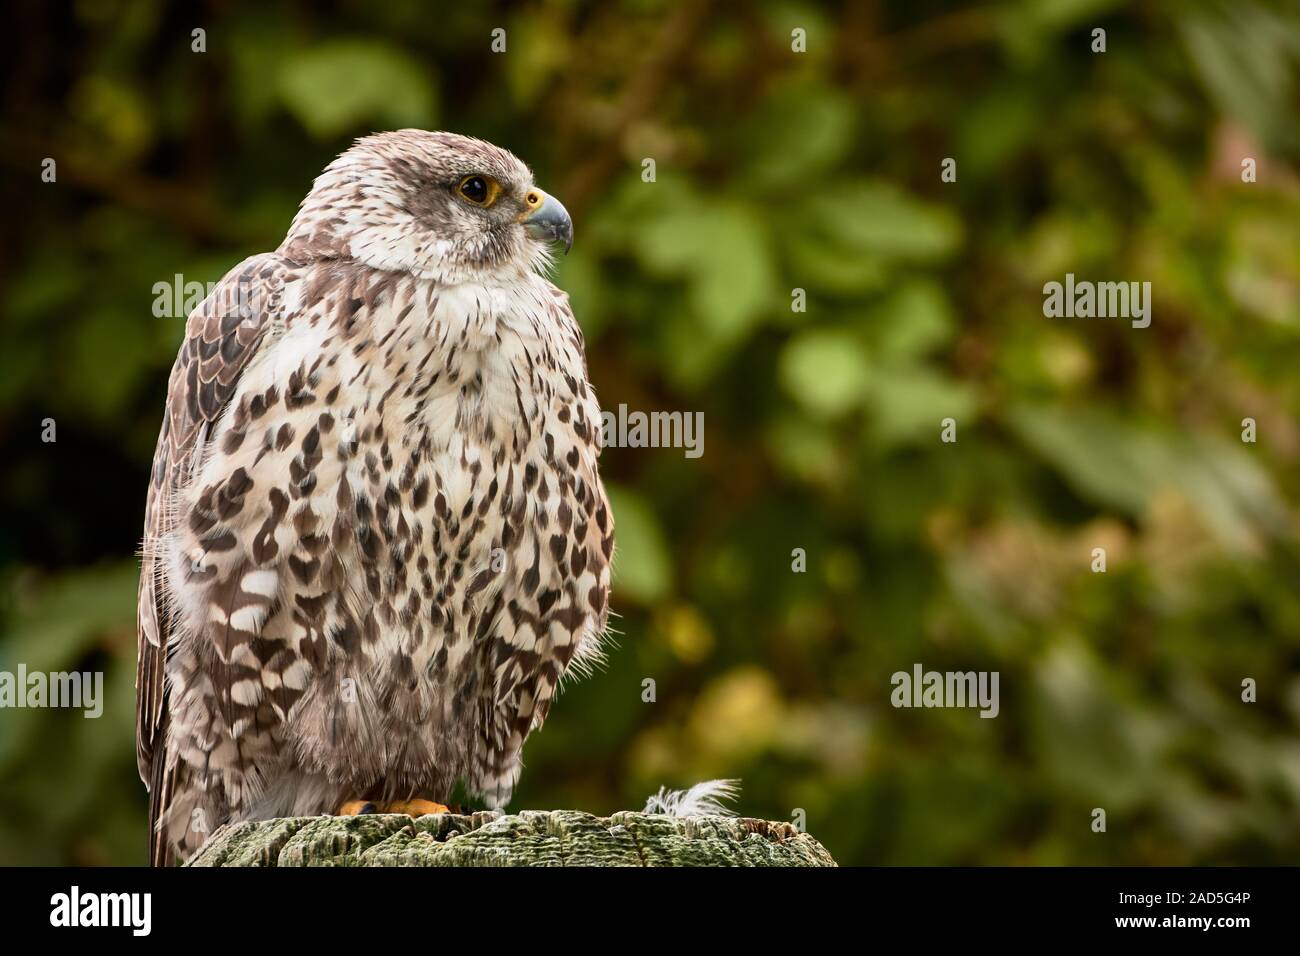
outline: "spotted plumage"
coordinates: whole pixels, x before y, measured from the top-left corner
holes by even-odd
[[[542,276],[550,239],[572,240],[567,212],[533,185],[530,171],[510,153],[479,140],[407,129],[360,139],[319,176],[278,251],[251,257],[233,269],[190,317],[173,372],[149,490],[139,597],[138,761],[151,796],[153,862],[187,857],[222,822],[333,811],[344,800],[448,799],[457,779],[493,808],[509,801],[527,735],[543,722],[563,674],[597,658],[606,618],[614,522],[597,472],[601,415],[586,373],[583,340],[564,294]]]

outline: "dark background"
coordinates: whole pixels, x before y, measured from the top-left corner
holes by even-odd
[[[412,125],[482,136],[517,153],[574,214],[577,244],[556,271],[588,336],[591,376],[604,407],[705,413],[705,450],[609,448],[601,460],[619,524],[614,605],[619,644],[603,674],[569,687],[529,746],[515,807],[637,808],[660,786],[742,777],[741,813],[784,820],[805,810],[808,828],[845,864],[1295,863],[1300,845],[1300,595],[1296,543],[1300,330],[1300,124],[1296,124],[1300,21],[1295,3],[1069,2],[776,4],[615,2],[186,4],[86,2],[23,5],[7,12],[0,266],[0,670],[104,670],[108,702],[99,721],[61,710],[0,710],[0,863],[143,863],[146,803],[133,757],[135,563],[147,474],[183,317],[155,317],[156,282],[216,280],[246,255],[275,248],[316,173],[358,134]],[[1065,276],[1153,283],[1152,326],[1042,316],[1042,285]],[[890,707],[891,673],[924,667],[1001,673],[1001,715]],[[958,159],[957,183],[939,181],[942,158]],[[939,442],[944,417],[958,421],[958,442]],[[1258,160],[1258,183],[1240,181],[1245,156]],[[1244,417],[1258,421],[1258,443],[1240,441]],[[1242,679],[1258,681],[1258,703],[1241,702]],[[1107,573],[1090,571],[1094,547],[1107,548]],[[506,28],[507,52],[490,52],[493,28]],[[1094,807],[1107,809],[1107,833],[1091,831]],[[1107,52],[1090,52],[1096,26],[1107,29]],[[807,53],[791,52],[793,28],[807,31]],[[807,290],[807,312],[791,312],[793,288]],[[806,549],[807,572],[792,573],[792,549]],[[57,182],[41,181],[44,158],[57,160]],[[657,702],[641,702],[643,679],[656,680]],[[641,181],[644,158],[656,159],[656,182]]]

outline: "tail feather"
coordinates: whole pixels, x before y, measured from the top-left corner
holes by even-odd
[[[171,845],[163,820],[171,801],[173,785],[173,775],[165,771],[166,755],[161,749],[153,755],[152,777],[149,788],[150,803],[149,812],[149,861],[151,866],[158,867],[175,866],[176,857]]]

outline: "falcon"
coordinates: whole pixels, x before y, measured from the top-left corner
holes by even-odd
[[[554,242],[572,246],[571,217],[513,154],[481,140],[440,132],[405,130],[360,138],[319,175],[277,251],[253,256],[232,269],[190,316],[174,368],[148,490],[138,608],[137,759],[150,796],[150,859],[157,866],[184,860],[223,822],[338,812],[439,812],[458,783],[492,809],[506,805],[519,775],[524,741],[544,721],[563,676],[599,662],[607,618],[614,521],[598,474],[601,413],[587,375],[583,338],[565,294],[544,277]]]

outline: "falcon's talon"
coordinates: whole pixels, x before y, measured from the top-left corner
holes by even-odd
[[[358,799],[346,801],[340,806],[336,815],[345,816],[382,813],[387,814],[404,814],[413,818],[431,814],[453,813],[450,807],[441,803],[422,799],[405,800],[382,803]]]
[[[449,807],[441,803],[420,799],[405,801],[395,801],[384,806],[384,812],[400,814],[405,814],[412,817],[416,817],[433,814],[443,814],[452,812]]]
[[[343,803],[340,807],[336,815],[343,816],[370,814],[378,812],[375,804],[371,801],[359,800],[351,800]]]

